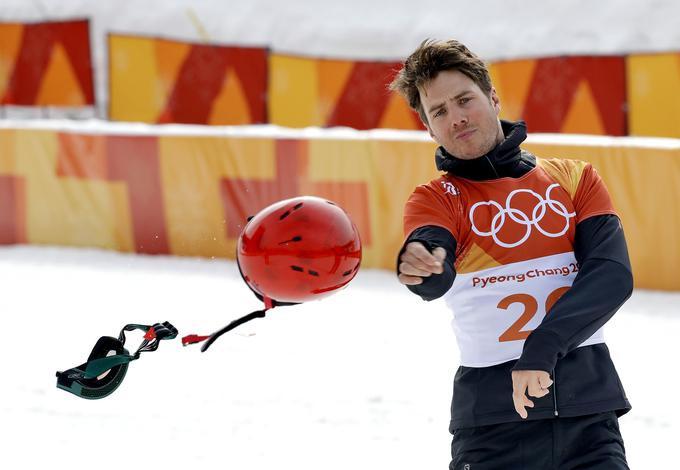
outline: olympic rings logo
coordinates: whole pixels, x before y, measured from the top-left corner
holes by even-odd
[[[507,196],[504,208],[497,202],[492,200],[475,203],[470,209],[469,216],[473,231],[478,235],[484,237],[492,237],[497,245],[507,248],[514,248],[524,243],[531,236],[533,226],[545,236],[555,238],[563,235],[569,230],[569,219],[575,217],[575,212],[569,212],[566,206],[559,201],[550,198],[550,194],[553,189],[560,186],[552,183],[547,189],[544,197],[530,189],[518,189],[513,191]],[[525,233],[521,239],[513,243],[507,243],[499,239],[497,235],[504,225],[507,218],[525,227]],[[474,217],[475,211],[479,206],[492,206],[499,210],[493,217],[489,231],[482,231],[476,226]],[[512,198],[519,193],[527,193],[536,198],[537,203],[532,211],[531,218],[522,211],[511,206]],[[549,209],[558,215],[564,217],[564,227],[557,233],[549,232],[542,228],[540,224]]]

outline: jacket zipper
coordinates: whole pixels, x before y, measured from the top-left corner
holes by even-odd
[[[556,378],[555,369],[552,370],[553,390],[554,411],[554,416],[557,417],[559,416],[557,404],[557,382]]]
[[[495,166],[494,166],[489,157],[487,152],[487,154],[484,156],[491,167],[497,179],[501,178],[500,177],[500,176],[496,170]]]

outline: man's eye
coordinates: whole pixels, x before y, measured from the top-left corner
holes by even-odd
[[[470,101],[472,99],[468,97],[466,97],[464,98],[459,99],[459,104],[463,105]]]
[[[443,115],[445,111],[443,110],[445,109],[441,108],[434,114],[434,117],[437,117]]]

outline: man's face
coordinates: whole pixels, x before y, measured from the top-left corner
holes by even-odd
[[[427,118],[427,127],[432,138],[448,152],[458,158],[467,160],[479,157],[487,153],[504,138],[498,117],[500,110],[500,101],[493,87],[489,96],[485,95],[476,83],[459,71],[447,70],[439,73],[435,78],[424,85],[419,91],[421,102]]]

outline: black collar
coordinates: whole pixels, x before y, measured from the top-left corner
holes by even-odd
[[[505,139],[486,154],[471,160],[460,159],[450,154],[441,145],[437,150],[435,156],[436,165],[438,170],[447,172],[452,175],[478,181],[509,177],[517,178],[522,176],[535,167],[535,157],[529,153],[521,150],[519,146],[527,138],[526,124],[522,121],[513,122],[501,120],[501,124]]]

